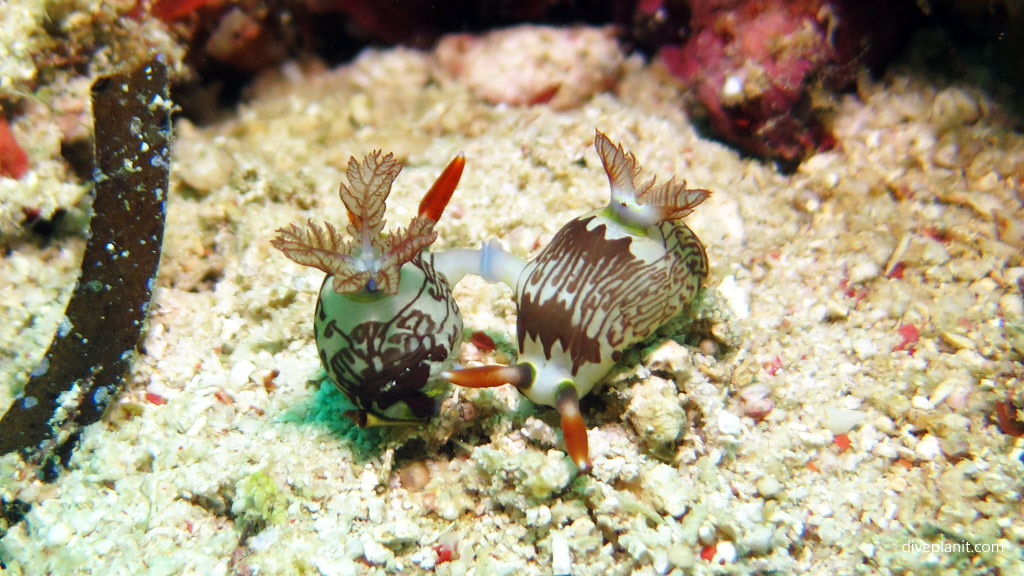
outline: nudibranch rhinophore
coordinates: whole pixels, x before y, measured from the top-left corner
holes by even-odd
[[[294,225],[280,229],[272,243],[290,259],[326,272],[315,311],[314,328],[319,357],[331,380],[358,408],[345,413],[361,426],[411,423],[425,420],[435,413],[448,383],[436,376],[453,360],[451,353],[461,340],[462,318],[449,284],[461,278],[448,278],[435,267],[434,255],[424,250],[438,237],[434,229],[459,181],[466,161],[461,153],[450,162],[420,203],[419,211],[408,227],[388,234],[383,233],[386,200],[402,166],[392,155],[374,151],[360,163],[352,156],[347,170],[348,185],[341,183],[339,194],[348,211],[347,238],[328,222],[321,227],[310,220],[304,228]]]
[[[592,390],[628,347],[643,340],[685,308],[699,290],[709,271],[705,249],[692,230],[680,221],[712,193],[706,190],[690,189],[672,179],[657,186],[654,178],[643,179],[636,158],[597,130],[594,143],[611,185],[611,200],[607,206],[574,219],[560,229],[537,257],[528,263],[502,250],[493,240],[480,252],[480,274],[487,280],[505,282],[514,289],[517,312],[518,363],[511,366],[481,366],[443,372],[441,376],[460,386],[491,387],[511,383],[535,403],[555,407],[559,412],[567,452],[582,472],[591,467],[586,427],[579,409],[579,398]]]

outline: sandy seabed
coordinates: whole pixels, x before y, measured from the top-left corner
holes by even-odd
[[[52,484],[41,483],[12,455],[0,460],[0,495],[32,503],[31,511],[0,540],[8,574],[534,574],[1024,574],[1024,442],[996,426],[995,403],[1022,389],[1024,241],[1024,138],[1010,130],[998,104],[978,89],[895,69],[836,103],[837,149],[810,158],[791,176],[699,135],[679,104],[682,90],[658,65],[612,54],[613,86],[556,106],[491,104],[471,75],[454,76],[436,53],[395,49],[367,52],[336,70],[290,64],[259,78],[234,116],[203,128],[177,121],[167,233],[149,328],[122,398],[85,435],[68,471]],[[592,145],[596,127],[633,152],[649,172],[715,192],[686,222],[706,245],[711,267],[701,305],[709,338],[698,347],[661,339],[632,352],[583,403],[593,459],[592,475],[580,477],[562,449],[555,410],[534,406],[513,390],[455,391],[434,421],[417,428],[384,432],[354,430],[341,415],[345,401],[324,379],[312,338],[312,312],[322,273],[293,264],[268,243],[277,228],[309,218],[341,223],[346,219],[336,191],[350,156],[391,150],[405,165],[389,200],[388,222],[399,225],[411,219],[422,194],[453,155],[464,150],[468,163],[432,250],[475,246],[496,237],[514,254],[530,258],[569,219],[607,203],[608,183]],[[13,403],[61,317],[83,244],[78,237],[47,246],[19,245],[0,261],[0,285],[13,361],[0,390],[0,409]],[[515,308],[508,288],[468,277],[456,290],[468,334],[485,329],[499,342],[494,353],[463,343],[461,362],[508,362],[514,351]],[[552,43],[537,28],[523,36],[519,59]],[[503,87],[529,86],[537,80],[513,75],[495,79]]]

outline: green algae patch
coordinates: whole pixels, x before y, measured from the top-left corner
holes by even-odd
[[[361,428],[344,413],[356,408],[345,395],[334,386],[323,371],[315,380],[319,381],[319,387],[309,400],[296,405],[282,416],[282,422],[300,423],[328,429],[332,435],[344,440],[348,443],[358,461],[366,461],[380,454],[380,446],[383,440],[381,430],[377,428]]]
[[[230,510],[235,517],[235,523],[244,538],[258,533],[270,525],[279,524],[285,520],[288,503],[287,498],[281,493],[273,479],[263,471],[257,471],[238,482],[235,487],[235,496]]]

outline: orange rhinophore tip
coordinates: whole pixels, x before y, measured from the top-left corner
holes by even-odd
[[[528,364],[521,363],[511,366],[491,365],[467,368],[442,372],[441,376],[456,385],[473,388],[484,388],[495,387],[507,384],[511,384],[519,388],[529,387],[532,382],[533,376],[532,370]]]
[[[459,182],[465,165],[465,156],[461,151],[448,165],[424,197],[419,206],[419,215],[437,222],[440,218]]]
[[[567,452],[578,468],[581,473],[588,473],[592,464],[589,455],[588,435],[585,423],[579,410],[578,393],[574,385],[570,384],[560,389],[556,399],[557,409],[561,416],[561,425]]]

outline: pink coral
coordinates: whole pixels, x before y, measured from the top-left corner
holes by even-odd
[[[859,65],[867,63],[869,45],[892,45],[889,38],[872,38],[875,29],[866,17],[875,8],[885,8],[878,0],[855,3],[838,0],[691,0],[691,34],[682,46],[664,46],[659,54],[673,74],[689,83],[713,130],[722,138],[749,153],[793,163],[817,151],[831,149],[834,140],[813,97],[818,90],[842,88],[851,83]],[[879,22],[892,13],[890,9],[876,13]]]
[[[611,28],[573,27],[563,28],[523,25],[476,35],[460,34],[444,37],[438,43],[435,54],[442,67],[450,74],[468,87],[479,97],[489,102],[516,105],[548,104],[554,109],[570,109],[579,106],[601,91],[610,89],[615,83],[624,59]]]

